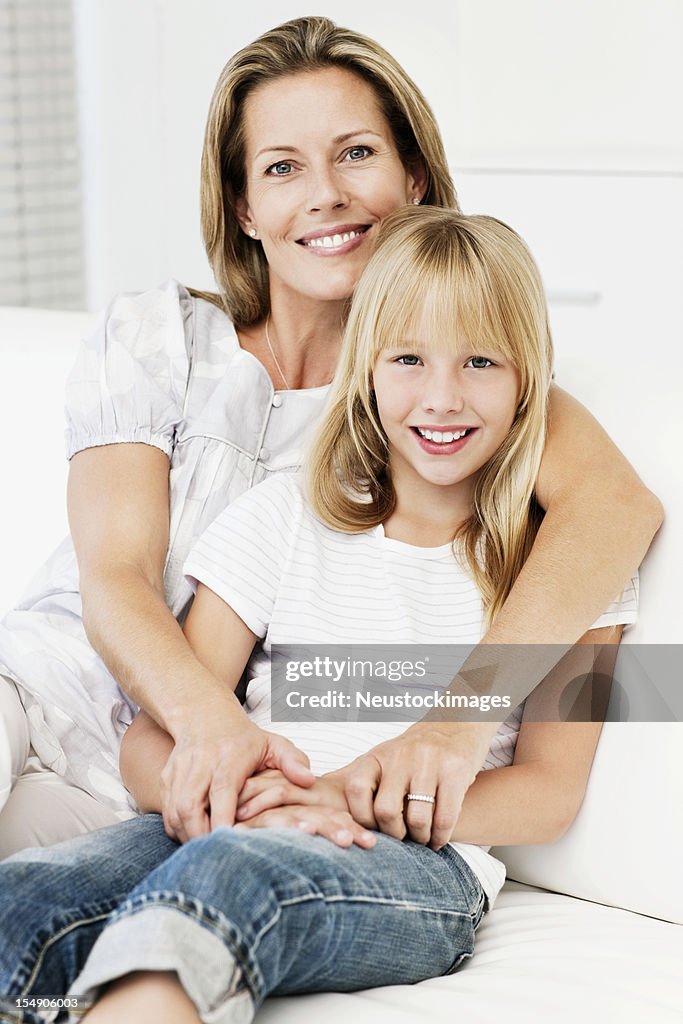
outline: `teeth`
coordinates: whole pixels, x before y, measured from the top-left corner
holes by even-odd
[[[438,444],[446,444],[459,439],[466,434],[466,428],[458,432],[450,432],[432,431],[427,429],[417,428],[419,434],[424,438]]]
[[[337,233],[332,236],[325,236],[308,240],[303,243],[307,247],[335,248],[361,235],[364,232],[351,230],[342,234]]]

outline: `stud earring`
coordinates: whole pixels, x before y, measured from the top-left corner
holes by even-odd
[[[415,206],[420,205],[421,201],[422,200],[418,197],[414,197],[412,201]]]
[[[248,234],[250,238],[256,238],[257,233],[255,228],[251,227],[248,231]]]

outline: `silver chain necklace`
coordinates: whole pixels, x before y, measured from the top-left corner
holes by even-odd
[[[265,326],[265,337],[268,348],[275,365],[285,385],[286,390],[292,390],[289,385],[274,351],[270,340],[268,327],[269,327],[270,314],[268,314]]]

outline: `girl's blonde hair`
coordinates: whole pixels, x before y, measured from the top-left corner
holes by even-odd
[[[391,129],[402,163],[407,170],[425,167],[429,183],[423,202],[457,209],[457,200],[438,127],[425,98],[395,59],[372,39],[338,26],[326,17],[302,17],[274,28],[234,55],[223,69],[215,89],[208,116],[201,165],[201,218],[203,241],[221,295],[194,291],[225,309],[238,327],[251,325],[266,317],[269,311],[268,267],[261,245],[245,237],[238,222],[236,204],[246,189],[244,111],[245,99],[257,86],[286,76],[330,67],[347,69],[363,78],[373,88]]]
[[[500,610],[528,554],[542,516],[533,494],[546,436],[547,400],[552,371],[552,348],[545,297],[538,269],[524,242],[510,227],[491,217],[464,215],[444,209],[407,207],[389,217],[380,232],[376,249],[354,292],[330,406],[308,463],[308,491],[315,513],[330,526],[346,532],[359,532],[384,522],[394,510],[396,500],[388,465],[388,442],[377,413],[373,389],[373,370],[380,352],[412,337],[428,348],[449,344],[456,353],[465,350],[500,356],[515,366],[521,380],[516,414],[509,435],[478,474],[472,513],[456,535],[485,602],[489,624]]]

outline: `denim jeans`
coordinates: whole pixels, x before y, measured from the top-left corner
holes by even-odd
[[[175,970],[204,1023],[248,1022],[267,995],[325,991],[346,991],[382,985],[404,984],[451,973],[473,952],[474,933],[485,911],[485,896],[476,876],[452,847],[436,852],[410,841],[401,842],[379,833],[374,849],[339,848],[326,839],[287,829],[236,830],[226,827],[179,847],[165,835],[160,816],[147,815],[41,850],[24,851],[0,864],[0,993],[6,998],[73,993],[93,998],[101,986],[134,970]],[[1,1021],[38,1022],[35,1011],[0,1011]]]

